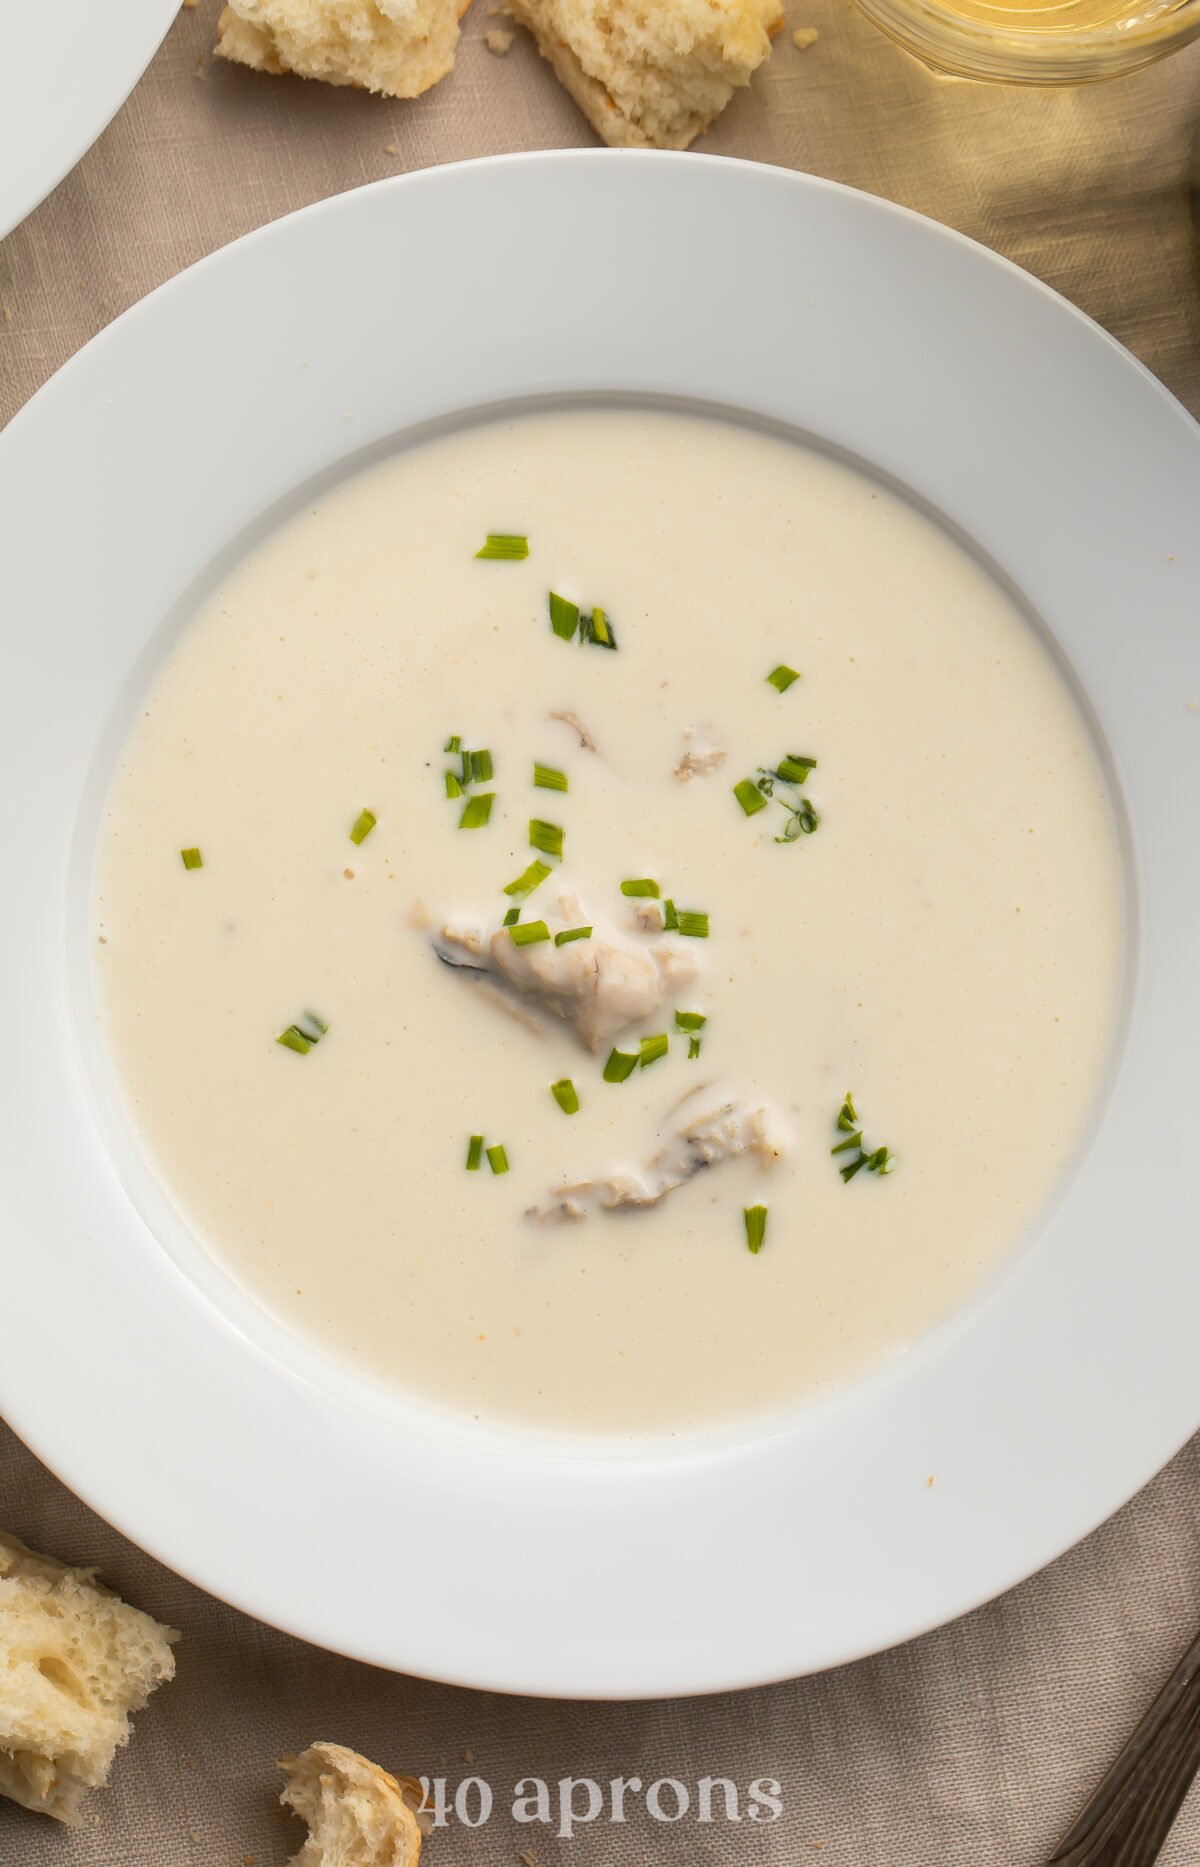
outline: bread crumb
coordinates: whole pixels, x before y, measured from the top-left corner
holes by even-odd
[[[198,4],[198,0],[181,0],[181,5],[184,10],[193,10]]]
[[[928,1487],[932,1488],[934,1484],[934,1478],[932,1474],[928,1478]]]
[[[484,36],[484,42],[490,52],[497,56],[505,56],[509,51],[514,41],[515,34],[509,29],[496,27],[488,30]]]
[[[189,1831],[189,1838],[193,1844],[199,1845],[202,1838],[200,1832],[194,1828]]]
[[[343,875],[345,879],[355,879],[355,871],[351,868],[348,867],[343,870]]]
[[[806,50],[816,43],[819,37],[819,30],[814,27],[801,27],[795,29],[792,34],[792,42],[799,50]]]
[[[397,142],[392,142],[384,146],[384,152],[394,157],[400,154],[399,148]]]
[[[242,1867],[256,1867],[257,1856],[252,1855],[243,1857]]]
[[[475,1756],[473,1750],[469,1747],[463,1749],[462,1756],[462,1760],[469,1764],[475,1762]]]
[[[524,1867],[536,1867],[536,1859],[532,1850],[527,1850],[520,1853],[518,1857]]]
[[[14,315],[12,309],[7,305],[3,305],[3,317],[5,322],[12,322]]]

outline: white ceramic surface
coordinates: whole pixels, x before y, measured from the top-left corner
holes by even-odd
[[[578,1696],[680,1693],[747,1684],[831,1665],[925,1630],[1005,1588],[1068,1546],[1140,1486],[1200,1423],[1200,1265],[1191,1174],[1200,1045],[1200,873],[1194,817],[1200,741],[1200,430],[1139,366],[1066,303],[980,248],[894,207],[805,176],[705,158],[587,152],[495,160],[389,181],[294,215],[211,257],[119,319],[55,378],[0,436],[0,610],[6,677],[0,696],[0,855],[9,903],[0,930],[7,1007],[0,1056],[0,1284],[4,1290],[0,1409],[63,1479],[140,1544],[211,1591],[297,1634],[377,1663],[481,1686]],[[834,1399],[758,1428],[626,1448],[489,1432],[361,1384],[271,1324],[181,1231],[114,1116],[87,1013],[85,894],[100,788],[162,623],[245,530],[306,482],[415,425],[507,400],[583,392],[696,399],[790,425],[857,456],[931,504],[997,562],[1046,623],[1086,693],[1123,797],[1130,862],[1131,960],[1124,1037],[1090,1149],[1034,1237],[974,1302],[903,1357]],[[195,366],[199,337],[233,325],[271,334],[269,369],[257,343],[227,349],[221,372]]]
[[[147,66],[178,10],[179,0],[119,0],[117,5],[100,4],[97,0],[0,0],[0,29],[5,50],[0,69],[0,238],[18,224],[66,175],[111,121]]]

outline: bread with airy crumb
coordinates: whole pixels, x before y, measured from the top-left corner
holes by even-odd
[[[471,0],[229,0],[219,18],[216,51],[220,57],[272,74],[290,73],[336,85],[348,85],[400,98],[414,98],[429,89],[452,69],[459,32],[458,22]]]
[[[116,1750],[130,1739],[130,1713],[142,1709],[155,1687],[174,1676],[171,1642],[179,1637],[96,1582],[94,1569],[75,1569],[37,1553],[0,1531],[0,1793],[27,1808],[69,1823],[77,1822],[83,1794],[106,1780]]]
[[[304,1820],[310,1831],[304,1846],[288,1867],[417,1867],[423,1835],[409,1800],[420,1798],[420,1786],[407,1778],[400,1781],[354,1751],[339,1745],[318,1741],[297,1756],[284,1757],[280,1765],[289,1775],[280,1799]]]
[[[508,0],[511,13],[531,31],[541,53],[603,140],[616,147],[684,149],[704,131],[769,54],[771,38],[783,25],[779,0]]]

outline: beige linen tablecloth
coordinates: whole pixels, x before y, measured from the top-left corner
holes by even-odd
[[[1200,1441],[1196,1441],[1117,1518],[1038,1578],[950,1628],[885,1656],[815,1679],[712,1700],[605,1707],[503,1699],[386,1675],[324,1655],[238,1616],[162,1570],[90,1515],[0,1426],[0,1524],[69,1559],[99,1563],[120,1592],[183,1630],[177,1681],[157,1697],[86,1826],[72,1833],[0,1805],[0,1867],[278,1867],[300,1836],[275,1804],[274,1758],[318,1735],[345,1742],[396,1768],[489,1783],[496,1799],[490,1821],[473,1830],[456,1823],[429,1842],[430,1867],[515,1867],[522,1850],[540,1867],[669,1861],[831,1867],[1036,1867],[1085,1796],[1200,1619]],[[888,196],[983,239],[1055,286],[1119,337],[1195,411],[1200,409],[1200,290],[1184,186],[1200,84],[1200,47],[1114,86],[1039,96],[934,80],[837,0],[790,0],[789,26],[817,25],[819,42],[802,53],[785,36],[750,94],[739,97],[701,147],[814,171]],[[5,419],[89,337],[150,288],[226,241],[299,205],[378,177],[469,155],[589,143],[590,132],[523,39],[502,59],[484,49],[489,0],[475,0],[454,75],[422,102],[404,104],[244,73],[211,60],[216,0],[184,10],[134,97],[76,172],[0,249],[0,419]],[[512,1787],[522,1778],[617,1777],[735,1780],[777,1779],[784,1811],[774,1823],[600,1821],[568,1838],[511,1820]],[[224,345],[253,343],[270,368],[270,333],[233,328],[199,330],[180,368],[218,368]],[[1163,1858],[1168,1867],[1200,1867],[1200,1796],[1191,1797]],[[787,305],[766,306],[754,339],[788,347]],[[280,1545],[302,1541],[308,1502],[299,1498]],[[743,1581],[753,1611],[753,1563]]]

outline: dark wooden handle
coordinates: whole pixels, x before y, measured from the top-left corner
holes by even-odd
[[[1197,1636],[1081,1814],[1050,1859],[1046,1867],[1149,1867],[1157,1858],[1179,1808],[1200,1765],[1200,1640]]]

